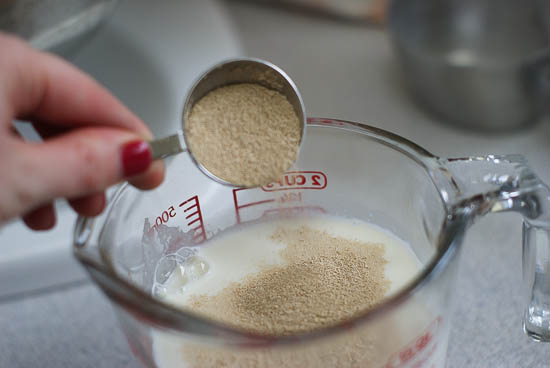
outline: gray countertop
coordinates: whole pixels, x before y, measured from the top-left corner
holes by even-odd
[[[550,121],[546,120],[524,131],[494,136],[485,136],[446,125],[419,109],[410,99],[405,90],[386,34],[383,30],[238,2],[223,3],[245,54],[270,60],[288,72],[301,90],[310,116],[322,116],[361,121],[392,131],[413,140],[439,156],[458,156],[493,153],[523,153],[545,181],[550,182]],[[447,362],[447,367],[550,367],[550,345],[532,342],[523,334],[521,324],[523,301],[521,286],[521,221],[518,215],[500,214],[483,218],[473,226],[463,245],[462,258],[454,294],[453,324]],[[137,367],[105,297],[88,281],[0,303],[0,367]]]

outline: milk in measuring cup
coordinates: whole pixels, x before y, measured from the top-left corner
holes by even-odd
[[[325,216],[312,216],[280,220],[275,220],[244,225],[220,234],[201,246],[194,248],[185,267],[175,269],[156,294],[165,301],[179,307],[201,314],[201,310],[194,310],[191,301],[195,297],[202,295],[214,296],[235,283],[240,283],[247,277],[258,273],[266,268],[283,265],[284,261],[280,254],[286,246],[270,238],[278,229],[296,229],[304,227],[325,232],[332,236],[367,243],[382,244],[385,259],[384,274],[389,283],[385,296],[391,296],[414,278],[421,268],[421,264],[407,243],[385,229],[359,220]],[[429,322],[433,317],[425,307],[411,306],[408,314],[395,318],[379,327],[379,333],[384,334],[387,329],[404,329],[403,341],[390,341],[376,344],[370,341],[370,337],[352,333],[343,340],[331,342],[329,347],[317,345],[297,353],[283,350],[279,353],[230,349],[213,348],[188,342],[178,337],[157,332],[153,336],[153,350],[158,368],[226,366],[275,367],[309,367],[326,366],[328,354],[335,361],[328,366],[350,366],[364,360],[369,363],[365,366],[405,367],[402,353],[396,349],[402,347],[417,355],[416,360],[423,359],[416,340],[410,345],[410,329],[417,335],[434,337],[439,321]],[[433,363],[438,354],[434,347],[426,359]],[[184,268],[190,270],[187,275]]]

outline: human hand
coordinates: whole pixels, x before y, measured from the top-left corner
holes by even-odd
[[[55,226],[55,211],[52,203],[55,198],[67,198],[72,208],[81,215],[94,216],[102,212],[106,202],[104,189],[129,177],[133,185],[141,189],[150,189],[159,185],[164,177],[164,166],[161,160],[152,162],[150,148],[144,141],[153,138],[146,126],[114,97],[91,78],[64,61],[52,55],[34,50],[16,38],[0,33],[0,224],[20,215],[31,229],[42,230]],[[44,139],[44,142],[24,142],[13,127],[13,119],[29,121]]]

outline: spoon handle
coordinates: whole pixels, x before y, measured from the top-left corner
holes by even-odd
[[[183,131],[179,130],[176,133],[176,134],[166,137],[154,140],[149,142],[150,148],[151,146],[152,157],[154,160],[163,158],[179,153],[188,151],[187,150],[185,142],[183,135]]]

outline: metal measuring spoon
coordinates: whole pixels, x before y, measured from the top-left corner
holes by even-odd
[[[245,83],[254,83],[279,92],[286,97],[292,106],[300,122],[301,130],[300,147],[304,139],[305,134],[306,118],[304,104],[297,88],[294,83],[286,73],[276,66],[266,61],[253,58],[233,59],[219,63],[204,73],[195,83],[188,94],[183,107],[182,120],[182,130],[178,130],[174,135],[149,142],[152,152],[153,159],[159,159],[182,152],[188,152],[194,163],[202,172],[212,179],[224,185],[243,186],[238,183],[231,183],[218,177],[212,173],[196,159],[190,149],[184,133],[190,112],[195,103],[211,91],[227,85]]]

